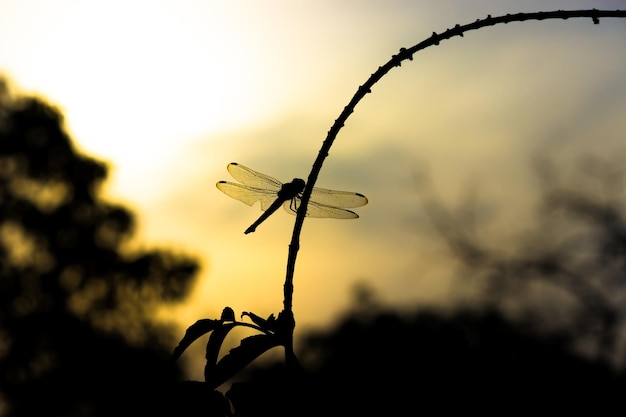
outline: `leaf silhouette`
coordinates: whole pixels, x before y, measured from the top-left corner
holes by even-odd
[[[225,307],[222,312],[221,316],[221,320],[226,321],[235,321],[235,315],[233,309],[230,307]]]
[[[205,368],[205,379],[207,373],[211,372],[211,369],[215,367],[217,362],[217,358],[223,342],[228,333],[236,326],[239,324],[235,322],[225,324],[221,322],[219,327],[215,328],[213,332],[210,336],[207,344],[206,353],[205,357],[207,361]]]
[[[192,325],[187,328],[184,336],[174,350],[172,354],[171,360],[174,361],[178,359],[189,345],[205,334],[214,330],[223,323],[222,320],[202,319],[197,321]]]
[[[270,314],[267,319],[263,319],[263,318],[251,312],[242,312],[241,317],[248,316],[254,324],[258,326],[264,331],[271,331],[275,330],[275,325],[276,319],[274,315]]]
[[[261,334],[248,337],[242,340],[239,346],[233,349],[218,362],[215,366],[211,367],[210,372],[207,372],[208,364],[205,370],[205,378],[207,383],[213,389],[224,383],[251,362],[258,357],[270,349],[280,345],[279,338],[272,334]]]

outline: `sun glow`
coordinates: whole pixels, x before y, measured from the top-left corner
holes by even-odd
[[[264,95],[254,93],[255,77],[251,77],[254,56],[231,52],[243,49],[245,34],[228,28],[224,13],[203,13],[203,21],[191,18],[189,9],[148,2],[83,2],[66,1],[52,6],[43,5],[40,14],[33,16],[32,9],[27,11],[28,3],[15,3],[13,13],[30,17],[24,21],[32,25],[7,53],[23,56],[18,67],[5,69],[10,77],[16,73],[18,87],[50,97],[63,112],[71,135],[85,152],[114,162],[112,180],[116,193],[127,197],[146,190],[144,181],[128,181],[139,173],[149,173],[162,165],[183,142],[266,117],[265,109],[271,106],[260,106],[250,98]],[[205,20],[211,14],[222,19]]]

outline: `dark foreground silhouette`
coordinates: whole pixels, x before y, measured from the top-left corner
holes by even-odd
[[[429,313],[399,314],[388,310],[365,315],[356,312],[347,316],[333,330],[307,335],[299,356],[306,371],[296,378],[280,364],[251,370],[244,381],[233,385],[226,395],[245,416],[288,416],[419,415],[444,415],[448,413],[478,413],[482,415],[509,415],[519,412],[543,413],[552,411],[562,413],[585,409],[618,413],[626,411],[623,399],[626,379],[605,363],[586,360],[571,353],[565,346],[570,335],[554,335],[548,338],[537,336],[529,329],[506,322],[495,312],[473,313],[459,313],[448,319]]]

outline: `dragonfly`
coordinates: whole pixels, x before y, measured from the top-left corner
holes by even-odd
[[[281,206],[288,212],[295,215],[301,203],[302,194],[305,187],[305,180],[296,177],[290,182],[284,184],[274,178],[251,169],[243,165],[234,162],[227,165],[227,169],[230,174],[238,183],[223,181],[217,182],[216,187],[229,196],[251,206],[258,202],[263,213],[252,225],[245,230],[245,234],[251,233]],[[363,206],[368,203],[368,199],[362,194],[354,192],[338,191],[315,187],[311,191],[311,196],[307,206],[306,216],[320,218],[355,219],[359,217],[356,212],[346,209]]]

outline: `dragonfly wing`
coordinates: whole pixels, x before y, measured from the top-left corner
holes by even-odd
[[[236,199],[250,206],[259,201],[262,210],[264,211],[268,209],[277,197],[277,193],[274,191],[252,187],[236,183],[224,181],[219,181],[216,185],[218,189],[231,197]]]
[[[217,188],[226,194],[251,206],[258,201],[263,211],[267,210],[278,197],[278,193],[284,185],[274,178],[251,169],[237,163],[230,163],[227,168],[232,177],[241,184],[224,181],[217,182]],[[368,203],[367,197],[359,193],[317,188],[313,188],[306,215],[310,217],[349,219],[360,217],[355,213],[345,208],[359,207]],[[296,213],[301,200],[298,196],[283,203],[285,210],[292,214]]]
[[[312,201],[308,202],[306,217],[323,218],[348,219],[355,219],[360,217],[355,212],[345,209],[327,205]],[[295,199],[287,201],[283,204],[284,209],[291,214],[296,214],[301,202],[301,198],[295,198]]]
[[[351,208],[363,206],[368,203],[368,199],[362,194],[354,192],[340,191],[314,187],[311,194],[310,201],[316,203],[326,206],[330,206],[340,208]]]
[[[241,183],[247,186],[258,189],[265,189],[275,191],[274,197],[280,188],[281,190],[282,183],[276,179],[256,171],[237,163],[231,163],[226,167],[232,177]]]

